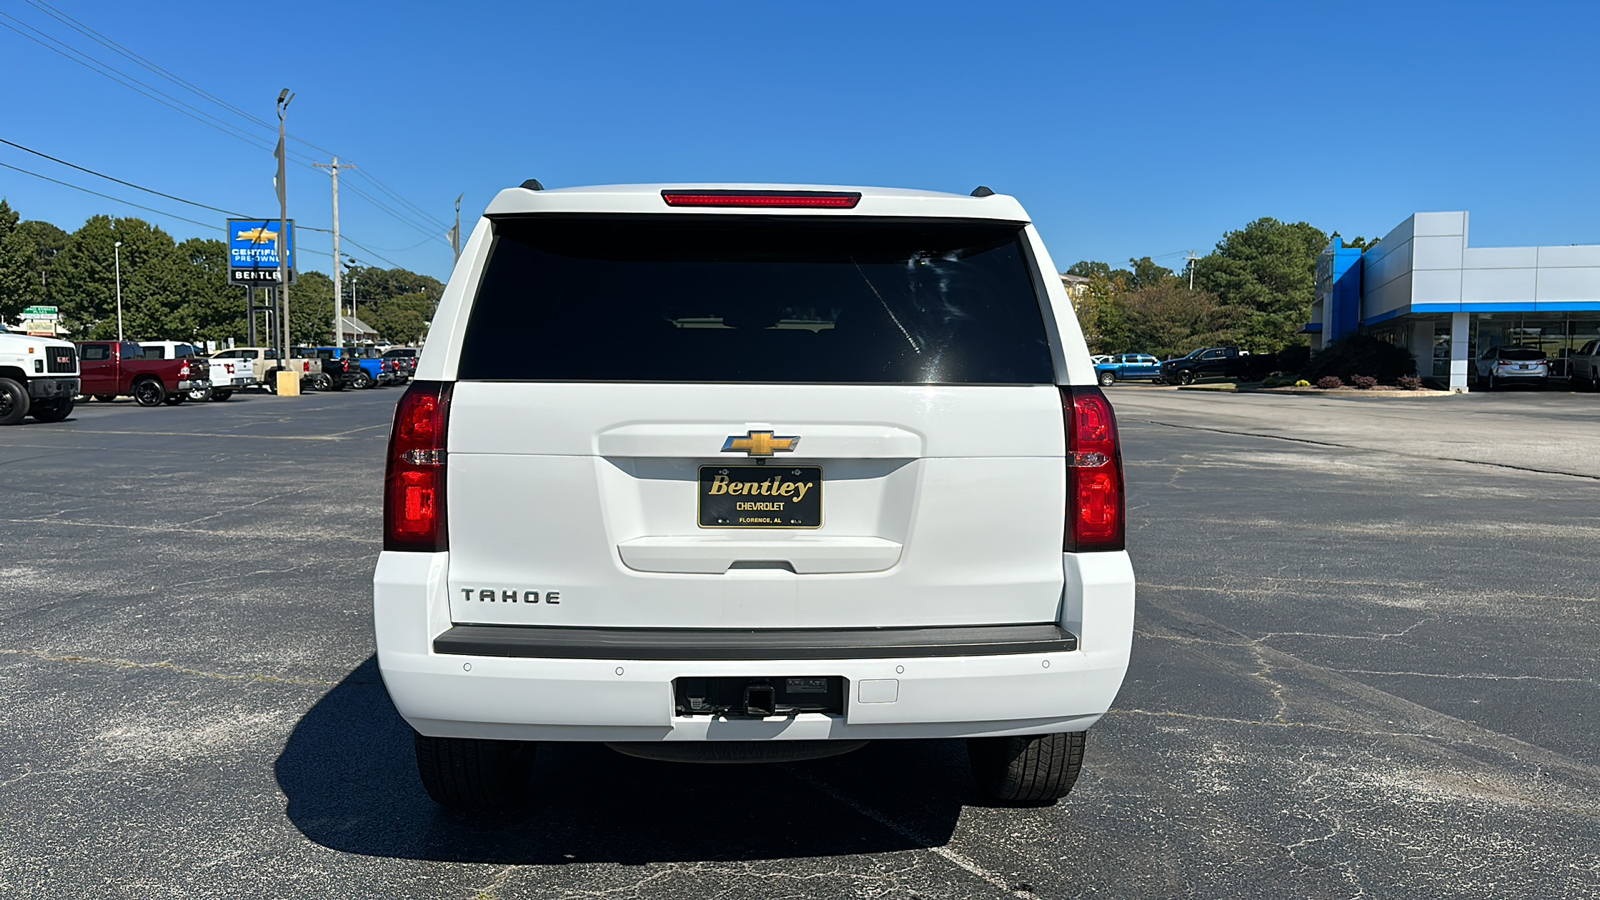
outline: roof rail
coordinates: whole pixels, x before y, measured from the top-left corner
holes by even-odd
[[[543,191],[544,189],[543,185],[536,179],[528,179],[521,184],[522,188],[534,191]]]
[[[993,190],[986,186],[980,185],[971,192],[970,196],[979,198],[991,196],[995,194]]]

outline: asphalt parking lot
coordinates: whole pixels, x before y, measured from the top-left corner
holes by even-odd
[[[543,749],[529,772],[537,802],[525,811],[472,819],[439,813],[414,778],[408,732],[388,702],[372,658],[369,579],[377,553],[382,453],[398,388],[281,398],[253,394],[168,409],[86,403],[66,423],[0,428],[0,897],[919,897],[1600,897],[1600,452],[1600,396],[1513,392],[1432,399],[1227,395],[1119,385],[1108,391],[1121,416],[1130,489],[1130,548],[1141,583],[1134,664],[1114,710],[1090,733],[1085,772],[1073,794],[1055,807],[1010,809],[975,806],[959,743],[895,741],[816,763],[736,768],[653,764],[582,744]]]

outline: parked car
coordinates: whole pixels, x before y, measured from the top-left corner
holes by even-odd
[[[368,348],[357,348],[324,346],[316,347],[295,348],[297,354],[314,357],[323,361],[325,371],[339,373],[339,379],[332,389],[340,389],[344,386],[360,389],[365,389],[393,382],[392,372],[386,371],[381,361]]]
[[[228,399],[236,388],[241,375],[235,368],[224,365],[213,365],[211,369],[212,375],[210,387],[191,387],[188,399],[196,401]],[[204,348],[187,342],[171,341],[140,341],[140,346],[146,359],[158,359],[207,358]]]
[[[132,342],[104,341],[78,341],[81,370],[81,393],[107,402],[118,396],[131,396],[140,405],[150,407],[162,404],[177,405],[189,399],[191,390],[210,391],[209,361],[202,358],[156,359],[147,358],[139,344]]]
[[[0,425],[14,425],[31,414],[39,422],[57,422],[65,419],[73,411],[76,396],[80,393],[81,383],[77,348],[67,341],[13,333],[0,324]]]
[[[277,392],[276,373],[286,370],[299,372],[303,386],[315,388],[318,381],[317,376],[322,373],[322,360],[310,357],[292,356],[286,365],[280,364],[276,347],[236,347],[213,354],[212,359],[242,359],[252,361],[258,385],[271,393]]]
[[[1600,389],[1600,340],[1591,340],[1569,356],[1570,377],[1573,383],[1587,385],[1591,390]]]
[[[1183,357],[1161,362],[1161,378],[1169,384],[1191,384],[1201,377],[1230,377],[1242,380],[1256,380],[1269,374],[1276,360],[1275,356],[1270,354],[1253,354],[1237,347],[1221,346],[1198,349]]]
[[[818,758],[851,751],[870,739],[965,738],[977,793],[992,802],[1039,803],[1065,796],[1079,774],[1086,730],[1106,713],[1127,671],[1134,615],[1134,574],[1125,547],[1124,487],[1114,411],[1096,380],[1069,298],[1023,206],[984,187],[970,196],[884,189],[648,185],[545,191],[534,181],[500,192],[476,228],[435,319],[428,360],[398,403],[386,458],[383,547],[372,582],[377,658],[386,690],[409,727],[422,785],[438,804],[469,807],[514,801],[536,742],[593,741],[642,758],[711,762]]]
[[[397,369],[402,383],[414,377],[419,353],[418,348],[402,347],[386,349],[381,356],[385,358],[398,360],[402,367]]]
[[[1477,373],[1479,381],[1490,391],[1509,383],[1517,383],[1541,385],[1548,383],[1550,372],[1549,361],[1545,352],[1536,347],[1511,346],[1507,347],[1491,347],[1482,352],[1477,362]]]
[[[1097,379],[1100,385],[1109,386],[1120,380],[1137,380],[1158,381],[1162,379],[1161,361],[1149,354],[1123,354],[1104,358],[1105,362],[1096,364]]]

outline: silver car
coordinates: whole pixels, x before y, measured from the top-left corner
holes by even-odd
[[[1491,347],[1483,352],[1477,362],[1477,372],[1480,383],[1485,385],[1491,391],[1507,383],[1530,383],[1542,385],[1548,382],[1550,368],[1546,353],[1539,348],[1514,346],[1510,347]]]

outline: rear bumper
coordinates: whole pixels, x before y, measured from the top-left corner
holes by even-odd
[[[1126,673],[1133,621],[1133,574],[1125,553],[1066,555],[1067,584],[1057,625],[965,629],[970,632],[1034,629],[1024,641],[980,641],[954,654],[925,632],[954,632],[962,629],[907,629],[898,648],[892,638],[850,650],[847,632],[823,632],[842,645],[817,651],[791,633],[764,632],[791,649],[761,648],[762,638],[707,643],[702,632],[685,632],[650,643],[630,629],[626,640],[595,643],[593,632],[619,633],[614,629],[452,628],[445,585],[449,554],[384,552],[374,575],[374,614],[380,672],[400,714],[418,731],[433,736],[579,741],[790,740],[967,737],[1085,730],[1109,708]],[[675,715],[672,683],[679,677],[770,677],[841,676],[848,692],[843,715],[813,714],[757,720]],[[522,655],[543,642],[549,656]]]

